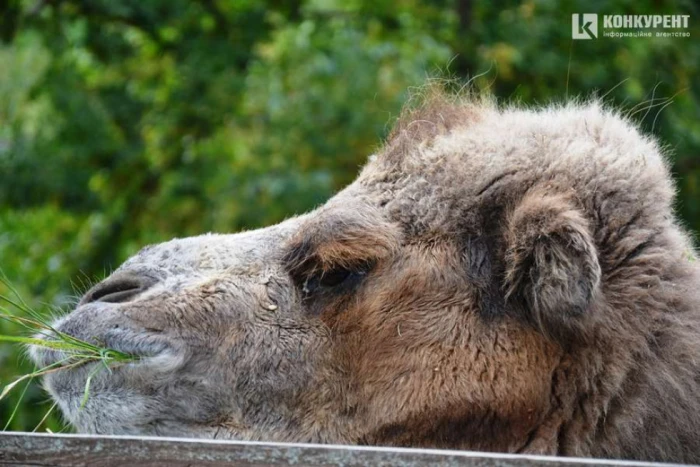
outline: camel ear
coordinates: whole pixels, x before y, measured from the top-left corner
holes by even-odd
[[[548,335],[558,335],[580,322],[579,317],[589,309],[599,291],[601,272],[596,250],[587,221],[566,195],[550,194],[543,190],[532,190],[518,203],[507,221],[505,269],[506,302],[524,307],[527,318]]]

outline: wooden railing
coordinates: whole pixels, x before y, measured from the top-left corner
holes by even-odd
[[[257,466],[301,465],[306,466],[416,466],[529,467],[606,466],[661,466],[654,463],[482,453],[477,452],[320,445],[245,442],[170,438],[70,435],[61,435],[5,432],[0,434],[0,465],[67,466],[220,466],[228,465]]]

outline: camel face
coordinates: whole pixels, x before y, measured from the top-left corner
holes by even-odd
[[[85,295],[78,308],[55,324],[63,332],[143,357],[140,361],[95,374],[88,402],[81,408],[89,366],[48,375],[44,384],[77,430],[91,433],[142,434],[257,440],[390,445],[688,461],[700,459],[696,433],[700,431],[700,370],[700,273],[688,238],[675,223],[671,208],[673,189],[659,148],[621,118],[594,105],[529,111],[439,100],[401,118],[384,148],[364,168],[356,181],[315,211],[258,231],[180,239],[145,248]],[[44,364],[60,358],[55,353],[33,350],[34,359]]]

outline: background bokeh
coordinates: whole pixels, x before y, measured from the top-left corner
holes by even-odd
[[[692,1],[644,0],[581,1],[373,0],[201,0],[12,0],[0,2],[0,267],[28,301],[38,308],[69,307],[74,298],[145,244],[211,231],[231,232],[270,224],[317,206],[354,178],[364,160],[380,143],[411,89],[432,75],[471,80],[476,89],[489,91],[505,102],[540,105],[580,96],[603,95],[606,102],[627,112],[645,131],[658,137],[668,147],[679,189],[678,212],[690,230],[700,231],[700,9]],[[571,13],[610,14],[690,14],[691,37],[571,40]],[[31,385],[10,428],[32,430],[48,407],[40,387]],[[18,349],[0,345],[0,386],[32,368]],[[4,425],[20,393],[0,402],[0,425]],[[0,323],[0,333],[19,332],[6,323]],[[53,416],[46,425],[55,431],[62,427]]]

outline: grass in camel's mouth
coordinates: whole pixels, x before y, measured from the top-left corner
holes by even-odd
[[[81,406],[85,405],[90,395],[90,386],[93,378],[100,370],[110,371],[114,366],[138,361],[141,357],[81,340],[55,329],[48,319],[28,305],[4,275],[0,271],[0,283],[10,292],[9,296],[0,294],[0,319],[13,323],[26,331],[30,336],[0,334],[0,341],[18,345],[28,345],[43,349],[60,352],[61,358],[50,364],[20,376],[4,386],[0,394],[0,400],[25,383],[17,403],[2,429],[7,430],[18,411],[29,386],[34,383],[38,377],[57,372],[76,368],[91,363],[100,363],[88,375],[86,379]],[[55,402],[38,424],[35,430],[44,423],[55,407]]]

